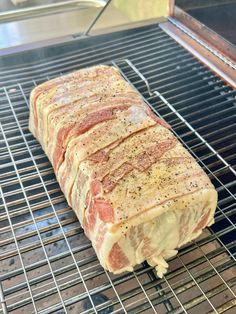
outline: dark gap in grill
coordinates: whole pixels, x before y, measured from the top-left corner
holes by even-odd
[[[82,286],[79,274],[71,256],[71,251],[75,256],[91,295],[100,295],[96,308],[104,314],[112,310],[120,314],[123,310],[121,305],[130,313],[153,313],[153,307],[156,312],[181,313],[184,309],[191,313],[213,311],[212,305],[221,313],[224,309],[225,303],[234,313],[235,303],[231,302],[236,285],[235,274],[236,233],[235,196],[236,188],[235,175],[232,171],[236,166],[235,146],[236,124],[235,92],[161,30],[157,25],[137,29],[100,36],[53,47],[39,49],[14,56],[4,57],[5,68],[1,59],[2,71],[0,81],[0,108],[2,113],[0,120],[4,134],[0,134],[0,181],[4,198],[0,203],[0,225],[4,235],[1,247],[3,254],[1,279],[7,306],[9,312],[21,310],[33,312],[32,300],[40,313],[61,312],[63,307],[53,276],[58,280],[59,291],[68,310],[83,313],[91,313],[87,300],[88,296]],[[54,77],[89,65],[101,63],[111,63],[112,59],[116,63],[132,83],[167,122],[171,124],[172,128],[206,171],[219,191],[219,199],[215,225],[204,231],[200,238],[180,249],[177,257],[170,260],[170,269],[164,280],[158,279],[152,268],[145,263],[136,267],[134,274],[113,275],[105,273],[99,264],[97,258],[74,215],[67,205],[55,179],[52,169],[40,146],[28,130],[28,101],[30,92],[35,85]],[[150,96],[143,81],[123,59],[130,60],[148,80],[152,91],[158,91],[173,107],[168,106],[156,95]],[[36,223],[32,221],[29,209],[21,189],[11,157],[14,161]],[[49,259],[45,258],[36,230],[37,225]],[[21,264],[20,256],[22,256],[28,280],[24,276],[24,269]],[[8,220],[8,214],[11,219],[15,234],[12,233]],[[52,209],[52,203],[61,224],[60,226]],[[21,255],[17,252],[14,236],[20,248]],[[177,116],[172,107],[180,113],[184,121]],[[185,121],[190,123],[196,132],[189,128]],[[28,146],[34,158],[35,165],[28,151]],[[69,244],[69,249],[66,245],[63,231]],[[33,301],[29,293],[29,286],[32,290]],[[44,184],[42,185],[37,170],[40,174]],[[48,260],[52,267],[52,271],[48,268]],[[19,127],[15,124],[18,118]],[[47,197],[44,188],[49,192]],[[13,109],[9,106],[9,99]]]

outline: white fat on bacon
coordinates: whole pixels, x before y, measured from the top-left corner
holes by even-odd
[[[200,235],[203,229],[213,223],[217,199],[217,193],[206,174],[183,146],[174,136],[166,123],[157,117],[144,102],[137,92],[126,82],[115,68],[107,66],[97,66],[81,70],[44,83],[32,91],[30,101],[30,115],[29,128],[41,144],[52,164],[59,183],[69,204],[74,210],[94,248],[101,264],[104,268],[116,274],[126,271],[132,271],[136,265],[146,261],[155,268],[159,277],[163,276],[168,268],[168,260],[176,255],[179,247]]]

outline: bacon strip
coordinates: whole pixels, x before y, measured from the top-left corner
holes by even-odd
[[[115,243],[112,248],[109,254],[108,259],[110,266],[112,269],[117,270],[121,269],[128,265],[129,265],[129,260],[127,256],[125,254],[121,248],[118,244],[119,243]]]
[[[88,193],[87,192],[86,203],[87,209],[84,224],[84,228],[87,235],[90,235],[95,227],[97,219],[99,218],[103,223],[110,223],[114,222],[114,210],[112,206],[104,197],[100,196],[102,192],[102,188],[101,184],[98,180],[94,180],[91,184]]]
[[[114,189],[116,185],[123,177],[134,169],[133,166],[127,163],[126,163],[109,175],[106,176],[102,181],[103,186],[104,190],[106,193],[110,192]]]
[[[163,154],[174,147],[178,142],[174,139],[172,140],[167,140],[163,142],[157,143],[148,147],[147,151],[141,153],[127,163],[124,164],[119,168],[112,173],[108,175],[102,180],[104,191],[107,193],[112,191],[120,180],[127,174],[133,170],[136,169],[143,171],[147,170],[149,168],[160,159]]]
[[[162,119],[157,116],[151,109],[147,107],[147,110],[150,116],[159,124],[168,129],[172,128],[171,127],[169,124]]]
[[[53,165],[57,178],[70,206],[72,206],[93,246],[102,265],[107,269],[115,273],[132,270],[135,265],[146,260],[152,266],[156,267],[158,276],[165,274],[168,265],[164,260],[175,255],[179,246],[196,237],[207,224],[212,223],[217,199],[217,194],[204,172],[169,130],[170,126],[155,115],[139,95],[122,77],[116,69],[106,66],[95,66],[48,82],[36,88],[31,95],[30,129],[40,142]]]
[[[53,160],[53,165],[56,172],[63,159],[64,154],[66,150],[66,141],[68,142],[69,138],[70,138],[81,135],[99,123],[110,120],[115,118],[115,114],[112,109],[108,108],[109,109],[105,109],[95,112],[93,112],[87,115],[81,122],[75,123],[74,122],[72,126],[68,126],[59,130],[56,141],[56,148],[55,148],[52,160]]]
[[[200,221],[199,221],[197,225],[193,231],[194,233],[197,232],[205,227],[209,221],[210,216],[211,212],[211,209],[209,209],[203,216]]]
[[[88,160],[92,161],[97,163],[107,161],[109,157],[109,154],[103,149],[101,150],[100,150],[94,153],[88,157]]]
[[[86,80],[86,76],[90,81],[97,77],[101,78],[103,74],[109,77],[109,72],[111,76],[115,75],[119,77],[118,73],[115,73],[113,68],[106,66],[102,66],[100,67],[96,67],[79,71],[80,72],[76,72],[60,77],[56,78],[41,85],[35,88],[31,102],[34,115],[35,130],[38,126],[37,101],[39,97],[39,96],[43,94],[46,95],[48,91],[50,91],[51,88],[65,85],[67,83],[74,82],[74,84],[76,80],[77,86],[78,87],[79,82],[83,82]],[[50,104],[48,101],[45,103],[46,105]]]

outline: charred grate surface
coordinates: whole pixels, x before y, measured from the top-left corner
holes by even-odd
[[[0,313],[102,313],[235,313],[236,275],[235,259],[236,251],[236,219],[235,200],[236,182],[235,178],[236,160],[236,91],[231,89],[158,27],[154,26],[78,41],[74,43],[24,53],[3,58],[8,66],[2,68],[0,80],[0,157],[1,161],[0,166],[0,243],[1,277],[0,294],[1,304]],[[178,256],[170,261],[170,269],[164,279],[158,279],[150,266],[145,264],[137,266],[135,272],[114,276],[101,268],[89,241],[85,236],[74,214],[67,204],[56,180],[51,166],[38,143],[28,131],[28,104],[29,94],[34,86],[46,80],[79,68],[100,63],[109,63],[117,66],[126,78],[133,84],[149,103],[172,127],[173,131],[195,157],[211,178],[219,193],[219,199],[216,217],[216,224],[211,228],[204,231],[200,238],[180,249]],[[152,94],[148,92],[146,84],[134,68],[144,75],[148,81]]]

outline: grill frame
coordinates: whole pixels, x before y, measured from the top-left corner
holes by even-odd
[[[212,136],[203,132],[205,127],[196,125],[196,119],[188,121],[189,115],[183,110],[187,110],[183,106],[186,101],[186,97],[190,92],[195,94],[193,99],[198,99],[199,95],[196,95],[196,91],[200,91],[197,87],[195,91],[182,91],[182,101],[177,102],[173,100],[178,96],[173,95],[185,81],[190,81],[190,77],[181,77],[187,74],[192,74],[194,78],[199,78],[199,82],[193,82],[185,84],[184,87],[200,85],[203,90],[210,88],[206,92],[208,96],[212,94],[215,96],[207,98],[211,107],[212,102],[224,99],[219,106],[230,106],[231,111],[235,113],[235,105],[232,107],[236,100],[228,97],[234,96],[234,91],[217,78],[207,69],[176,43],[157,26],[152,27],[146,27],[136,31],[129,31],[128,40],[122,39],[122,43],[127,42],[129,47],[131,47],[131,52],[126,50],[124,53],[117,53],[117,49],[113,51],[114,61],[111,62],[113,52],[109,52],[107,59],[103,57],[103,63],[110,63],[118,67],[124,77],[132,83],[142,95],[144,99],[157,114],[167,120],[172,126],[174,133],[184,145],[194,156],[209,175],[217,184],[217,188],[218,192],[224,194],[219,203],[216,218],[216,225],[221,222],[228,222],[229,226],[218,229],[211,228],[211,234],[204,234],[203,238],[197,240],[181,249],[176,259],[182,265],[175,271],[171,270],[163,280],[157,279],[153,269],[145,263],[137,267],[134,273],[117,276],[114,276],[103,270],[95,263],[94,277],[99,276],[100,273],[104,275],[107,281],[103,284],[113,291],[113,299],[104,302],[98,306],[93,308],[94,312],[99,311],[103,308],[104,314],[107,307],[113,306],[114,313],[137,313],[141,311],[149,311],[151,308],[156,313],[160,313],[159,309],[156,303],[159,302],[164,303],[166,312],[175,313],[187,313],[196,302],[206,301],[210,307],[210,311],[218,313],[223,313],[224,308],[220,305],[218,308],[211,302],[211,295],[217,293],[218,289],[226,289],[228,293],[235,294],[231,287],[236,285],[235,279],[225,280],[221,273],[224,269],[235,265],[235,249],[236,243],[232,240],[228,242],[222,239],[223,235],[226,235],[235,230],[234,222],[235,216],[234,208],[230,208],[236,205],[229,203],[225,210],[224,203],[228,204],[228,200],[235,199],[234,193],[235,183],[232,179],[232,175],[235,175],[235,170],[231,167],[235,167],[235,157],[230,155],[226,155],[227,147],[221,147],[216,150],[217,143],[217,139],[213,141],[213,146],[210,140],[206,142],[205,138]],[[47,263],[51,265],[55,259],[60,261],[63,255],[70,254],[74,263],[68,266],[69,270],[74,265],[77,274],[81,274],[80,269],[85,262],[72,257],[81,250],[89,251],[90,247],[88,242],[77,247],[73,248],[69,242],[70,238],[77,234],[82,235],[82,231],[77,222],[75,228],[64,230],[67,225],[73,225],[75,219],[75,215],[66,219],[66,223],[60,220],[61,215],[66,213],[70,215],[71,211],[64,203],[63,198],[51,169],[49,163],[44,156],[36,140],[32,140],[32,136],[27,132],[27,117],[28,97],[30,89],[29,85],[32,86],[43,80],[40,78],[41,72],[44,78],[48,79],[58,75],[64,63],[61,64],[60,69],[52,73],[50,66],[46,72],[43,63],[38,65],[39,71],[28,67],[22,67],[29,73],[33,73],[32,77],[25,75],[21,68],[18,70],[13,68],[3,76],[4,85],[1,90],[0,99],[6,102],[1,107],[3,114],[11,118],[8,123],[3,121],[0,125],[1,131],[1,150],[10,160],[9,166],[3,165],[0,169],[6,169],[0,172],[1,188],[3,203],[0,204],[0,209],[5,209],[5,215],[0,216],[1,222],[6,218],[10,221],[19,216],[19,210],[24,210],[25,215],[29,211],[32,216],[49,205],[51,207],[49,212],[41,216],[37,216],[32,220],[35,226],[42,221],[50,219],[54,217],[58,222],[51,225],[53,226],[48,225],[46,231],[40,227],[40,235],[36,228],[29,233],[29,237],[33,237],[37,233],[39,240],[38,245],[41,245],[43,252],[50,241],[57,242],[57,236],[49,236],[49,241],[46,237],[42,236],[45,232],[49,232],[59,226],[62,235],[68,243],[68,252],[57,253],[54,255],[39,261],[39,263],[31,263],[21,270],[18,268],[18,272],[27,274],[32,270]],[[4,286],[7,279],[12,274],[17,274],[17,271],[10,271],[1,277],[3,283],[0,287],[0,296],[3,307],[0,313],[6,313],[6,304],[10,313],[12,308],[9,304],[10,297],[14,292],[14,287],[6,289]],[[210,276],[216,274],[221,283],[218,287],[214,288],[209,292],[205,292],[205,289],[201,285],[205,278],[210,278]],[[41,183],[38,183],[25,187],[24,184],[27,183],[27,171],[25,178],[23,175],[25,170],[24,163],[31,162],[28,172],[32,175],[32,169],[36,169],[36,179],[39,178]],[[201,294],[187,303],[182,301],[181,290],[187,291],[192,287],[196,287]],[[46,195],[47,201],[36,203],[36,205],[32,205],[36,195],[28,194],[32,188],[39,189],[42,183],[43,190],[42,197]],[[134,297],[136,292],[138,296],[143,295],[144,304],[138,304],[138,308],[129,307],[138,302],[139,300],[132,301],[127,306],[125,299],[129,297],[129,292]],[[136,285],[131,292],[127,291],[125,297],[119,289],[119,282],[128,284],[129,281],[134,281]],[[60,291],[57,281],[57,277],[60,271],[57,267],[56,271],[51,268],[49,273],[55,285],[54,291],[59,295],[64,291]],[[11,200],[11,192],[19,193],[23,193],[23,197],[19,201],[26,201],[25,206],[12,210],[19,200]],[[85,275],[80,276],[85,283],[85,297],[89,298],[91,303],[93,303],[92,295],[96,293],[96,287],[91,289],[87,286],[87,275],[84,281]],[[185,255],[194,251],[196,254],[195,250],[199,253],[201,253],[201,257],[188,263],[184,261]],[[3,227],[1,234],[5,233],[10,227],[17,248],[18,242],[25,239],[25,235],[20,234],[21,238],[17,234],[17,240],[15,235],[11,228],[10,222],[8,226]],[[27,286],[30,292],[30,287],[35,280],[40,283],[48,279],[47,273],[42,279],[38,277],[23,282],[23,287]],[[192,268],[198,266],[199,258],[202,263],[208,263],[205,272],[201,273],[201,271],[192,274]],[[52,308],[42,309],[38,313],[50,313],[60,310],[63,306],[63,302],[57,305]],[[216,264],[211,260],[216,256],[221,256],[221,253],[226,261],[224,264]],[[68,63],[66,70],[76,69],[70,55],[65,58]],[[178,59],[177,64],[180,68],[180,72],[175,69],[176,53],[181,51],[182,62]],[[15,229],[27,227],[27,222],[24,218],[20,225],[13,223]],[[213,250],[207,253],[204,248],[207,243],[211,245],[214,243],[215,247]],[[48,62],[55,68],[62,62],[62,58],[57,61],[53,60]],[[186,276],[179,281],[173,282],[173,278],[177,277],[178,273],[182,273]],[[85,49],[84,54],[80,50],[79,54],[82,59],[87,60],[87,50]],[[67,301],[61,296],[65,306],[64,311],[69,313],[74,310],[68,310]],[[93,254],[83,259],[88,263],[96,258]],[[140,47],[144,47],[149,59],[142,56],[143,51],[139,51]],[[10,185],[18,181],[19,187],[8,190]],[[101,54],[98,59],[92,60],[91,64],[85,63],[89,65],[100,63]],[[199,101],[190,106],[200,107],[201,108],[203,101]],[[230,301],[225,306],[229,308],[236,305]],[[104,47],[107,44],[101,44],[102,49],[106,57],[107,53]],[[157,73],[155,69],[158,63],[153,61],[159,61],[158,68],[162,73]],[[19,159],[21,153],[24,156],[25,151],[29,156]],[[77,67],[84,67],[85,62],[77,64]],[[62,208],[57,209],[57,204],[63,204]],[[11,177],[16,173],[16,178],[13,182]],[[18,254],[20,258],[24,253],[20,247],[21,254]],[[105,290],[102,284],[99,287],[101,291]],[[89,313],[93,310],[84,310],[83,313]],[[165,61],[164,54],[170,52]],[[22,149],[17,151],[18,147],[22,147],[22,143],[25,143]],[[3,241],[9,242],[12,238],[7,238]],[[76,301],[76,297],[71,298],[72,303]],[[204,84],[209,81],[212,83],[209,86]],[[14,169],[10,171],[8,167],[12,165]],[[227,160],[229,159],[234,165],[231,166]],[[21,292],[22,285],[16,289]],[[138,44],[134,44],[138,37],[139,41]],[[149,294],[150,289],[156,291]],[[117,48],[116,42],[119,43],[119,39],[114,42]],[[212,134],[218,134],[215,129]],[[232,134],[228,135],[230,142]],[[211,122],[210,126],[214,126],[214,122]],[[223,118],[227,121],[228,115]],[[174,86],[171,90],[167,87]],[[190,105],[187,100],[188,110]],[[171,258],[171,263],[176,260]],[[111,47],[112,43],[111,41],[108,46]],[[220,113],[224,114],[224,108]],[[222,142],[222,136],[218,141]],[[63,267],[62,271],[63,275],[65,270]],[[78,280],[76,277],[72,282]],[[190,62],[185,65],[185,61]],[[23,80],[18,78],[23,76]],[[6,80],[8,76],[11,80]],[[172,82],[177,78],[177,82]],[[204,113],[204,108],[200,111]],[[27,243],[26,248],[27,251],[27,246],[31,247]],[[181,281],[186,282],[181,285]],[[157,53],[154,50],[159,49]],[[123,59],[127,57],[128,61]],[[171,83],[165,83],[171,80]],[[233,142],[233,148],[236,147]],[[149,72],[154,73],[152,76]],[[157,43],[161,44],[157,47]],[[48,72],[50,77],[46,75]],[[38,149],[40,153],[36,153]],[[4,254],[0,256],[6,257]],[[77,298],[81,297],[81,293]],[[147,34],[151,35],[148,38]],[[224,176],[228,177],[225,180]],[[32,299],[34,302],[35,296]],[[204,95],[200,94],[200,97]],[[201,131],[198,131],[199,127]],[[204,134],[203,138],[201,134]],[[47,179],[44,179],[45,175]],[[157,299],[156,295],[159,295]],[[118,303],[119,307],[116,307]]]

